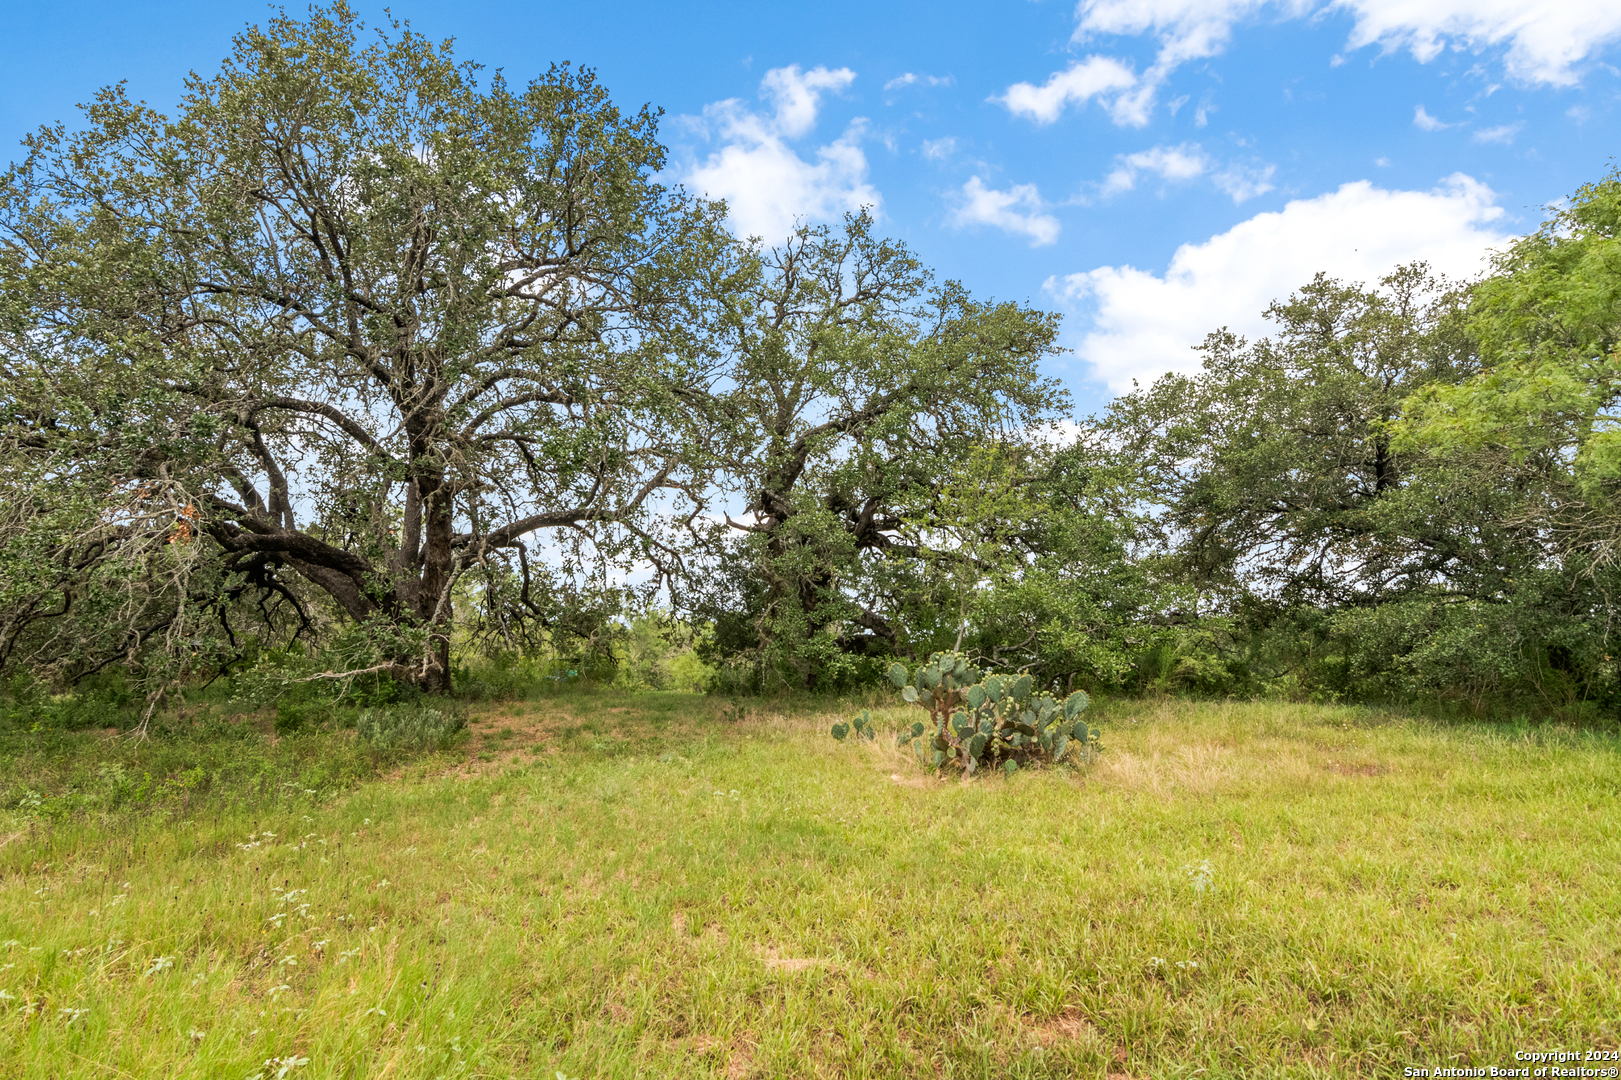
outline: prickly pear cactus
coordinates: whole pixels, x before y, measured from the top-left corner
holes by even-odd
[[[1082,761],[1092,761],[1100,750],[1100,732],[1080,718],[1091,702],[1085,692],[1075,692],[1062,701],[1045,691],[1035,692],[1030,675],[984,673],[959,652],[935,653],[914,672],[898,662],[889,668],[888,677],[905,701],[925,709],[929,720],[915,723],[898,737],[901,745],[911,745],[926,767],[959,768],[969,775],[984,767],[999,767],[1010,773],[1024,765],[1059,761],[1068,754]],[[871,715],[865,712],[852,723],[834,725],[834,737],[844,739],[852,730],[871,739]]]
[[[849,722],[839,722],[832,725],[831,733],[836,740],[842,741],[853,734],[858,740],[863,738],[869,740],[874,739],[876,733],[872,723],[870,710],[863,710],[861,714]]]

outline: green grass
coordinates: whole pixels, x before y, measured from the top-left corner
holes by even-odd
[[[256,802],[200,796],[117,813],[90,807],[51,816],[10,801],[0,818],[0,1076],[331,1077],[961,1077],[1401,1075],[1404,1067],[1512,1066],[1515,1051],[1621,1047],[1621,757],[1614,737],[1566,730],[1445,727],[1364,710],[1272,704],[1114,703],[1098,711],[1106,751],[1097,765],[960,782],[929,778],[893,743],[836,745],[825,705],[753,708],[740,724],[700,697],[578,693],[481,709],[462,747],[375,780]],[[45,758],[11,756],[8,768],[47,771]]]

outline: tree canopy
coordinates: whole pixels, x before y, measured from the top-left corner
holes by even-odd
[[[1056,350],[1057,319],[1028,307],[976,300],[958,283],[939,284],[902,245],[875,237],[871,217],[856,214],[839,227],[803,227],[781,247],[749,253],[715,382],[689,399],[700,422],[714,481],[703,504],[720,512],[714,527],[693,533],[702,554],[732,568],[692,600],[720,623],[721,636],[739,651],[758,647],[769,666],[791,668],[793,681],[837,681],[850,662],[917,646],[917,606],[933,586],[917,578],[935,563],[967,557],[961,540],[941,533],[964,523],[961,508],[947,508],[948,490],[974,453],[1025,446],[1066,413],[1067,395],[1040,367]]]
[[[352,621],[375,627],[379,662],[433,690],[446,686],[452,583],[468,569],[516,552],[524,580],[517,616],[548,617],[524,549],[537,530],[562,530],[565,559],[619,554],[658,489],[681,481],[681,447],[668,424],[672,388],[701,356],[720,211],[655,183],[664,159],[652,111],[623,115],[590,73],[558,66],[520,90],[497,75],[481,89],[473,66],[400,26],[368,43],[354,14],[341,4],[298,22],[283,16],[242,34],[217,77],[193,78],[176,117],[166,118],[109,87],[87,108],[83,130],[41,130],[0,187],[0,235],[7,297],[4,408],[13,515],[57,537],[23,587],[37,594],[11,619],[4,648],[42,616],[82,602],[85,569],[114,560],[146,560],[176,540],[209,545],[216,593],[236,580],[281,593],[290,574],[312,585]],[[73,524],[61,521],[61,496],[70,489],[83,513]],[[184,606],[188,585],[176,584],[168,606]]]
[[[832,689],[869,683],[894,662],[951,651],[1027,672],[1045,688],[1464,702],[1476,710],[1519,701],[1572,710],[1621,703],[1612,635],[1621,545],[1621,173],[1583,188],[1536,233],[1511,242],[1480,281],[1449,282],[1414,264],[1367,284],[1319,276],[1270,306],[1267,337],[1208,336],[1196,374],[1166,376],[1082,420],[1050,365],[1061,352],[1058,315],[940,280],[868,212],[801,227],[776,246],[734,236],[724,207],[667,184],[655,110],[622,111],[589,70],[559,65],[519,87],[394,22],[370,32],[342,2],[243,31],[216,75],[192,77],[172,117],[105,88],[75,126],[39,130],[0,180],[0,672],[67,684],[113,667],[141,682],[149,716],[168,688],[244,665],[258,672],[300,638],[314,656],[298,676],[340,682],[367,673],[436,693],[452,689],[457,653],[560,654],[565,642],[621,642],[638,671],[657,668],[658,639],[689,649],[682,685]]]
[[[1621,397],[1621,172],[1613,172],[1601,181],[1584,186],[1535,233],[1517,239],[1495,257],[1493,272],[1474,289],[1468,326],[1479,342],[1486,363],[1475,378],[1427,393],[1407,431],[1414,443],[1498,455],[1509,468],[1540,460],[1547,483],[1534,505],[1536,524],[1556,530],[1570,544],[1586,546],[1600,560],[1611,563],[1621,551],[1621,419],[1616,410]]]

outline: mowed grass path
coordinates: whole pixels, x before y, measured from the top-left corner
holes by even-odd
[[[1404,1067],[1512,1066],[1515,1051],[1616,1049],[1621,1041],[1621,756],[1613,735],[1438,726],[1365,711],[1275,704],[1114,703],[1095,713],[1107,750],[1095,766],[956,782],[929,778],[889,739],[861,746],[835,744],[825,729],[843,711],[809,706],[724,723],[702,698],[584,695],[486,709],[458,768],[417,769],[338,797],[292,799],[265,813],[195,810],[193,817],[40,822],[15,817],[0,835],[0,1076],[253,1077],[963,1077],[1401,1075]],[[891,728],[912,717],[898,708],[878,714]]]

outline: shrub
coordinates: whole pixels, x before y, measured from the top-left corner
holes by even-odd
[[[1061,702],[1047,691],[1035,692],[1031,675],[983,673],[958,652],[935,653],[912,674],[900,662],[891,666],[887,675],[906,701],[918,705],[928,713],[928,722],[916,722],[898,738],[901,745],[912,745],[921,762],[930,767],[957,767],[969,776],[982,767],[999,765],[1010,773],[1024,764],[1057,762],[1072,750],[1088,761],[1100,751],[1100,733],[1078,718],[1091,702],[1085,691],[1077,691]],[[860,737],[872,738],[871,716],[866,711],[849,724],[834,724],[833,737],[842,740],[853,731]]]
[[[356,725],[357,735],[378,750],[408,749],[413,750],[443,749],[466,725],[465,719],[454,713],[419,702],[395,707],[364,709],[359,714]]]
[[[320,728],[331,720],[331,709],[323,702],[279,702],[277,708],[274,723],[274,729],[278,735],[286,736]]]

